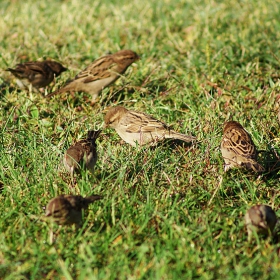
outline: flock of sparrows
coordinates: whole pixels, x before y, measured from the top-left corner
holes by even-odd
[[[196,142],[196,137],[179,133],[173,130],[164,123],[142,112],[129,110],[121,106],[116,106],[109,109],[104,117],[105,127],[113,128],[124,141],[134,147],[148,144],[153,145],[164,139],[176,139],[191,143]],[[69,81],[61,88],[49,94],[46,98],[65,92],[85,92],[92,95],[92,101],[95,101],[101,91],[121,77],[132,63],[138,60],[139,56],[131,50],[123,50],[112,54],[104,56],[96,60],[81,72],[77,74],[75,78]],[[225,172],[232,168],[243,168],[254,172],[261,173],[265,171],[264,167],[257,161],[257,149],[248,132],[237,121],[229,121],[224,124],[221,146],[221,152],[225,163],[224,168]],[[16,65],[15,69],[7,68],[17,79],[17,83],[20,87],[38,92],[40,88],[48,86],[54,79],[67,69],[58,62],[48,60],[40,62],[28,62]],[[52,199],[46,207],[46,216],[61,225],[68,224],[80,224],[82,219],[82,209],[87,209],[89,204],[101,198],[97,195],[84,198],[80,196],[70,195],[61,195]],[[70,147],[64,155],[63,162],[66,169],[70,173],[73,181],[74,173],[85,167],[93,174],[97,158],[96,140],[101,131],[89,131],[86,139],[79,141]],[[250,208],[246,213],[245,218],[249,240],[254,232],[271,235],[276,224],[277,218],[272,208],[266,205],[257,205]]]

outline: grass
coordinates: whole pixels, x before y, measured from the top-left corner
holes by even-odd
[[[268,240],[256,240],[253,244],[248,243],[243,217],[250,205],[261,203],[271,205],[280,214],[279,174],[258,177],[239,170],[224,174],[222,157],[219,149],[224,121],[232,119],[240,122],[250,133],[259,150],[279,152],[279,127],[275,100],[279,93],[280,5],[275,1],[204,1],[119,1],[20,1],[0,2],[0,81],[1,85],[0,106],[1,137],[0,142],[0,180],[3,184],[0,200],[0,279],[222,279],[280,279],[279,244]],[[148,113],[172,126],[178,131],[195,134],[199,139],[199,144],[190,147],[162,144],[153,148],[144,147],[136,149],[123,143],[113,130],[105,130],[98,141],[99,158],[94,176],[83,172],[75,188],[69,187],[69,177],[61,167],[61,157],[70,144],[86,135],[88,129],[102,127],[105,107],[118,104]],[[23,61],[51,58],[61,62],[69,68],[47,91],[51,91],[62,85],[96,58],[119,49],[132,49],[141,55],[141,60],[134,64],[116,84],[103,91],[100,101],[91,108],[88,94],[58,96],[49,101],[37,94],[30,94],[16,89],[14,78],[5,69]],[[49,243],[50,225],[40,219],[49,200],[60,193],[88,195],[101,193],[105,198],[93,204],[85,217],[83,227],[76,231],[72,228],[61,228],[53,244]]]

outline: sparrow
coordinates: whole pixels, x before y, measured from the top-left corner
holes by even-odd
[[[277,218],[275,213],[271,207],[266,205],[257,205],[253,206],[246,212],[245,217],[245,221],[247,229],[248,235],[248,239],[251,240],[252,235],[253,231],[260,234],[266,235],[271,235],[273,231],[277,221]]]
[[[68,82],[63,88],[59,89],[45,97],[49,97],[65,92],[84,92],[88,93],[92,95],[92,102],[94,102],[101,91],[106,87],[113,83],[124,74],[127,68],[134,62],[139,59],[139,56],[134,52],[130,50],[122,50],[113,54],[107,55],[100,58],[96,60],[92,63],[86,68],[76,75],[76,77]]]
[[[96,139],[97,139],[101,131],[102,130],[95,131],[90,130],[88,133],[87,138],[79,141],[68,148],[63,158],[63,163],[67,171],[71,173],[71,177],[73,178],[74,172],[85,166],[92,174],[94,171],[94,167],[96,163],[97,159]]]
[[[137,142],[139,146],[140,145],[144,145],[149,143],[156,144],[157,142],[166,138],[177,139],[187,142],[192,142],[196,140],[196,137],[179,133],[169,128],[166,124],[162,122],[157,120],[151,116],[144,113],[135,111],[129,110],[121,106],[117,106],[109,109],[105,116],[105,127],[109,127],[114,128],[121,138],[127,143],[135,147]]]
[[[9,68],[5,70],[12,73],[17,79],[16,81],[19,87],[23,89],[29,89],[30,84],[34,90],[34,91],[39,92],[39,88],[45,87],[49,85],[53,81],[55,76],[59,76],[63,72],[68,70],[58,62],[49,60],[41,61],[36,61],[28,62],[20,64],[17,64],[15,68]]]
[[[257,162],[257,151],[255,146],[248,132],[243,128],[241,124],[235,121],[229,121],[224,124],[222,141],[221,144],[221,150],[223,158],[225,162],[224,169],[225,172],[232,168],[237,167],[243,167],[249,170],[256,172],[263,172],[264,168]]]
[[[69,225],[73,224],[78,225],[82,222],[82,210],[87,209],[90,204],[97,200],[101,199],[103,197],[98,195],[93,195],[85,198],[81,196],[77,195],[60,195],[50,200],[50,201],[46,207],[45,217],[49,217],[53,221],[60,225]]]

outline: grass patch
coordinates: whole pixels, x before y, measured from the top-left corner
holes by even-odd
[[[220,147],[223,122],[232,119],[238,121],[248,130],[259,149],[273,152],[277,159],[279,148],[279,126],[275,101],[280,92],[279,85],[280,39],[279,24],[280,5],[275,1],[186,1],[131,1],[42,1],[26,1],[0,2],[0,125],[0,181],[1,187],[0,202],[0,279],[185,279],[191,278],[214,279],[280,279],[279,245],[266,240],[260,240],[248,245],[243,219],[245,211],[253,204],[262,203],[270,205],[279,213],[279,175],[258,177],[237,170],[224,175]],[[103,123],[104,109],[112,105],[119,105],[148,113],[172,126],[176,131],[196,134],[200,143],[190,147],[164,143],[152,148],[145,147],[136,149],[123,143],[113,130],[105,130],[97,141],[99,156],[94,176],[84,171],[73,189],[69,185],[69,177],[61,166],[61,157],[72,142],[85,136],[88,129],[98,129]],[[142,56],[116,84],[104,90],[99,102],[91,108],[88,94],[62,95],[47,101],[38,94],[31,94],[17,89],[14,79],[5,69],[23,61],[52,58],[69,68],[46,91],[55,90],[97,58],[104,54],[130,48]],[[82,228],[76,231],[72,228],[61,228],[53,244],[49,244],[50,225],[40,219],[50,198],[62,193],[87,195],[102,194],[104,199],[93,204],[87,214]]]

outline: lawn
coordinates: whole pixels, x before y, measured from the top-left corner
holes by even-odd
[[[272,0],[216,1],[199,0],[195,1],[147,1],[88,1],[55,1],[14,1],[0,1],[0,181],[2,185],[0,196],[0,279],[193,279],[280,279],[279,245],[276,240],[258,238],[249,244],[244,223],[244,214],[249,207],[256,204],[269,204],[280,217],[280,204],[279,176],[276,163],[280,154],[280,138],[276,99],[280,93],[279,67],[280,63],[280,3]],[[71,186],[71,179],[61,164],[63,154],[71,144],[87,135],[87,130],[102,128],[105,109],[117,105],[145,112],[166,123],[178,132],[195,135],[199,142],[189,146],[168,141],[153,147],[133,147],[123,142],[113,129],[105,129],[97,141],[99,158],[93,175],[86,171],[76,178],[76,186]],[[61,63],[69,69],[45,90],[47,94],[62,86],[97,58],[122,49],[131,49],[141,56],[115,84],[103,90],[98,102],[92,105],[88,93],[62,94],[50,99],[43,98],[43,94],[26,92],[18,89],[13,76],[4,70],[21,62],[51,58]],[[260,161],[270,172],[261,176],[234,169],[225,175],[220,148],[223,123],[229,120],[239,121],[247,130],[261,153]],[[102,195],[103,199],[92,204],[85,214],[82,227],[77,230],[73,227],[59,227],[50,223],[43,218],[46,205],[50,199],[59,194]],[[50,231],[54,233],[55,239],[50,243]]]

